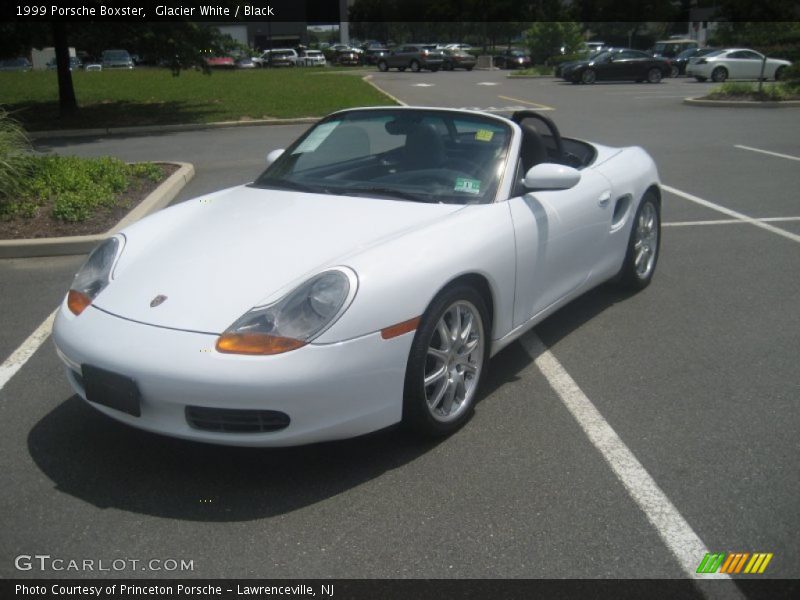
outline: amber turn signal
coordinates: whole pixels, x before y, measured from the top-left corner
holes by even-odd
[[[421,317],[415,317],[415,318],[390,326],[381,330],[381,337],[384,339],[390,339],[415,330],[420,323]]]
[[[68,293],[67,302],[68,307],[73,314],[80,315],[87,307],[91,305],[92,300],[86,295],[78,291],[70,289]]]
[[[287,352],[304,346],[306,342],[300,340],[258,333],[225,333],[217,339],[216,350],[222,353],[257,355],[273,355]]]

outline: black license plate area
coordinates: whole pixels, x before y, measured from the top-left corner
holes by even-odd
[[[118,410],[137,417],[141,416],[140,402],[141,396],[136,382],[131,378],[93,366],[84,364],[82,368],[82,375],[85,393],[88,400],[95,403]]]

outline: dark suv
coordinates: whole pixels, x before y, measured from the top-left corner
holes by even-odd
[[[425,69],[435,72],[442,67],[444,56],[442,52],[436,49],[435,45],[415,44],[404,44],[393,49],[388,55],[379,59],[377,63],[379,70],[386,71],[391,68],[396,68],[401,71],[405,71],[407,68],[415,72]]]

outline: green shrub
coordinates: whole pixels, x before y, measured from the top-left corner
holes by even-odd
[[[164,169],[160,165],[153,163],[137,163],[128,166],[129,173],[133,176],[142,177],[154,182],[160,181],[164,176]]]
[[[51,214],[55,219],[72,222],[81,221],[91,217],[100,209],[114,206],[118,196],[129,188],[133,179],[142,178],[155,182],[163,178],[165,172],[161,166],[148,163],[129,165],[118,159],[109,157],[88,159],[71,156],[46,156],[42,157],[27,157],[27,175],[17,188],[14,196],[0,206],[0,218],[33,217],[41,206],[51,205]]]
[[[708,97],[714,99],[721,99],[733,97],[739,97],[746,100],[775,101],[785,100],[789,95],[784,85],[780,83],[763,85],[761,92],[760,94],[758,90],[757,84],[746,82],[727,82],[711,90]]]
[[[0,214],[5,213],[8,207],[4,206],[11,198],[16,198],[28,173],[29,161],[29,143],[23,128],[9,114],[6,110],[0,107]]]

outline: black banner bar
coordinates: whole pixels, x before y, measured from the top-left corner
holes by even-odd
[[[572,21],[589,22],[684,22],[693,17],[705,21],[757,21],[761,22],[800,21],[800,0],[718,0],[700,4],[701,11],[693,14],[689,9],[696,4],[687,2],[598,0],[555,0],[548,2],[525,0],[461,0],[457,2],[441,2],[426,0],[212,0],[205,1],[179,0],[4,0],[0,5],[0,20],[23,22],[64,21],[69,22],[92,21],[168,21],[181,20],[222,23],[251,22],[305,22],[315,24],[334,24],[341,21],[362,22],[496,22]]]
[[[15,580],[0,581],[0,598],[18,600],[28,598],[55,600],[95,598],[100,600],[135,599],[230,600],[276,598],[312,598],[318,600],[442,600],[454,598],[469,600],[487,599],[496,600],[566,599],[619,600],[703,600],[708,597],[724,597],[736,587],[749,600],[780,600],[800,597],[800,580],[751,579],[695,581],[687,580],[485,580],[319,580],[169,580],[61,579]]]

